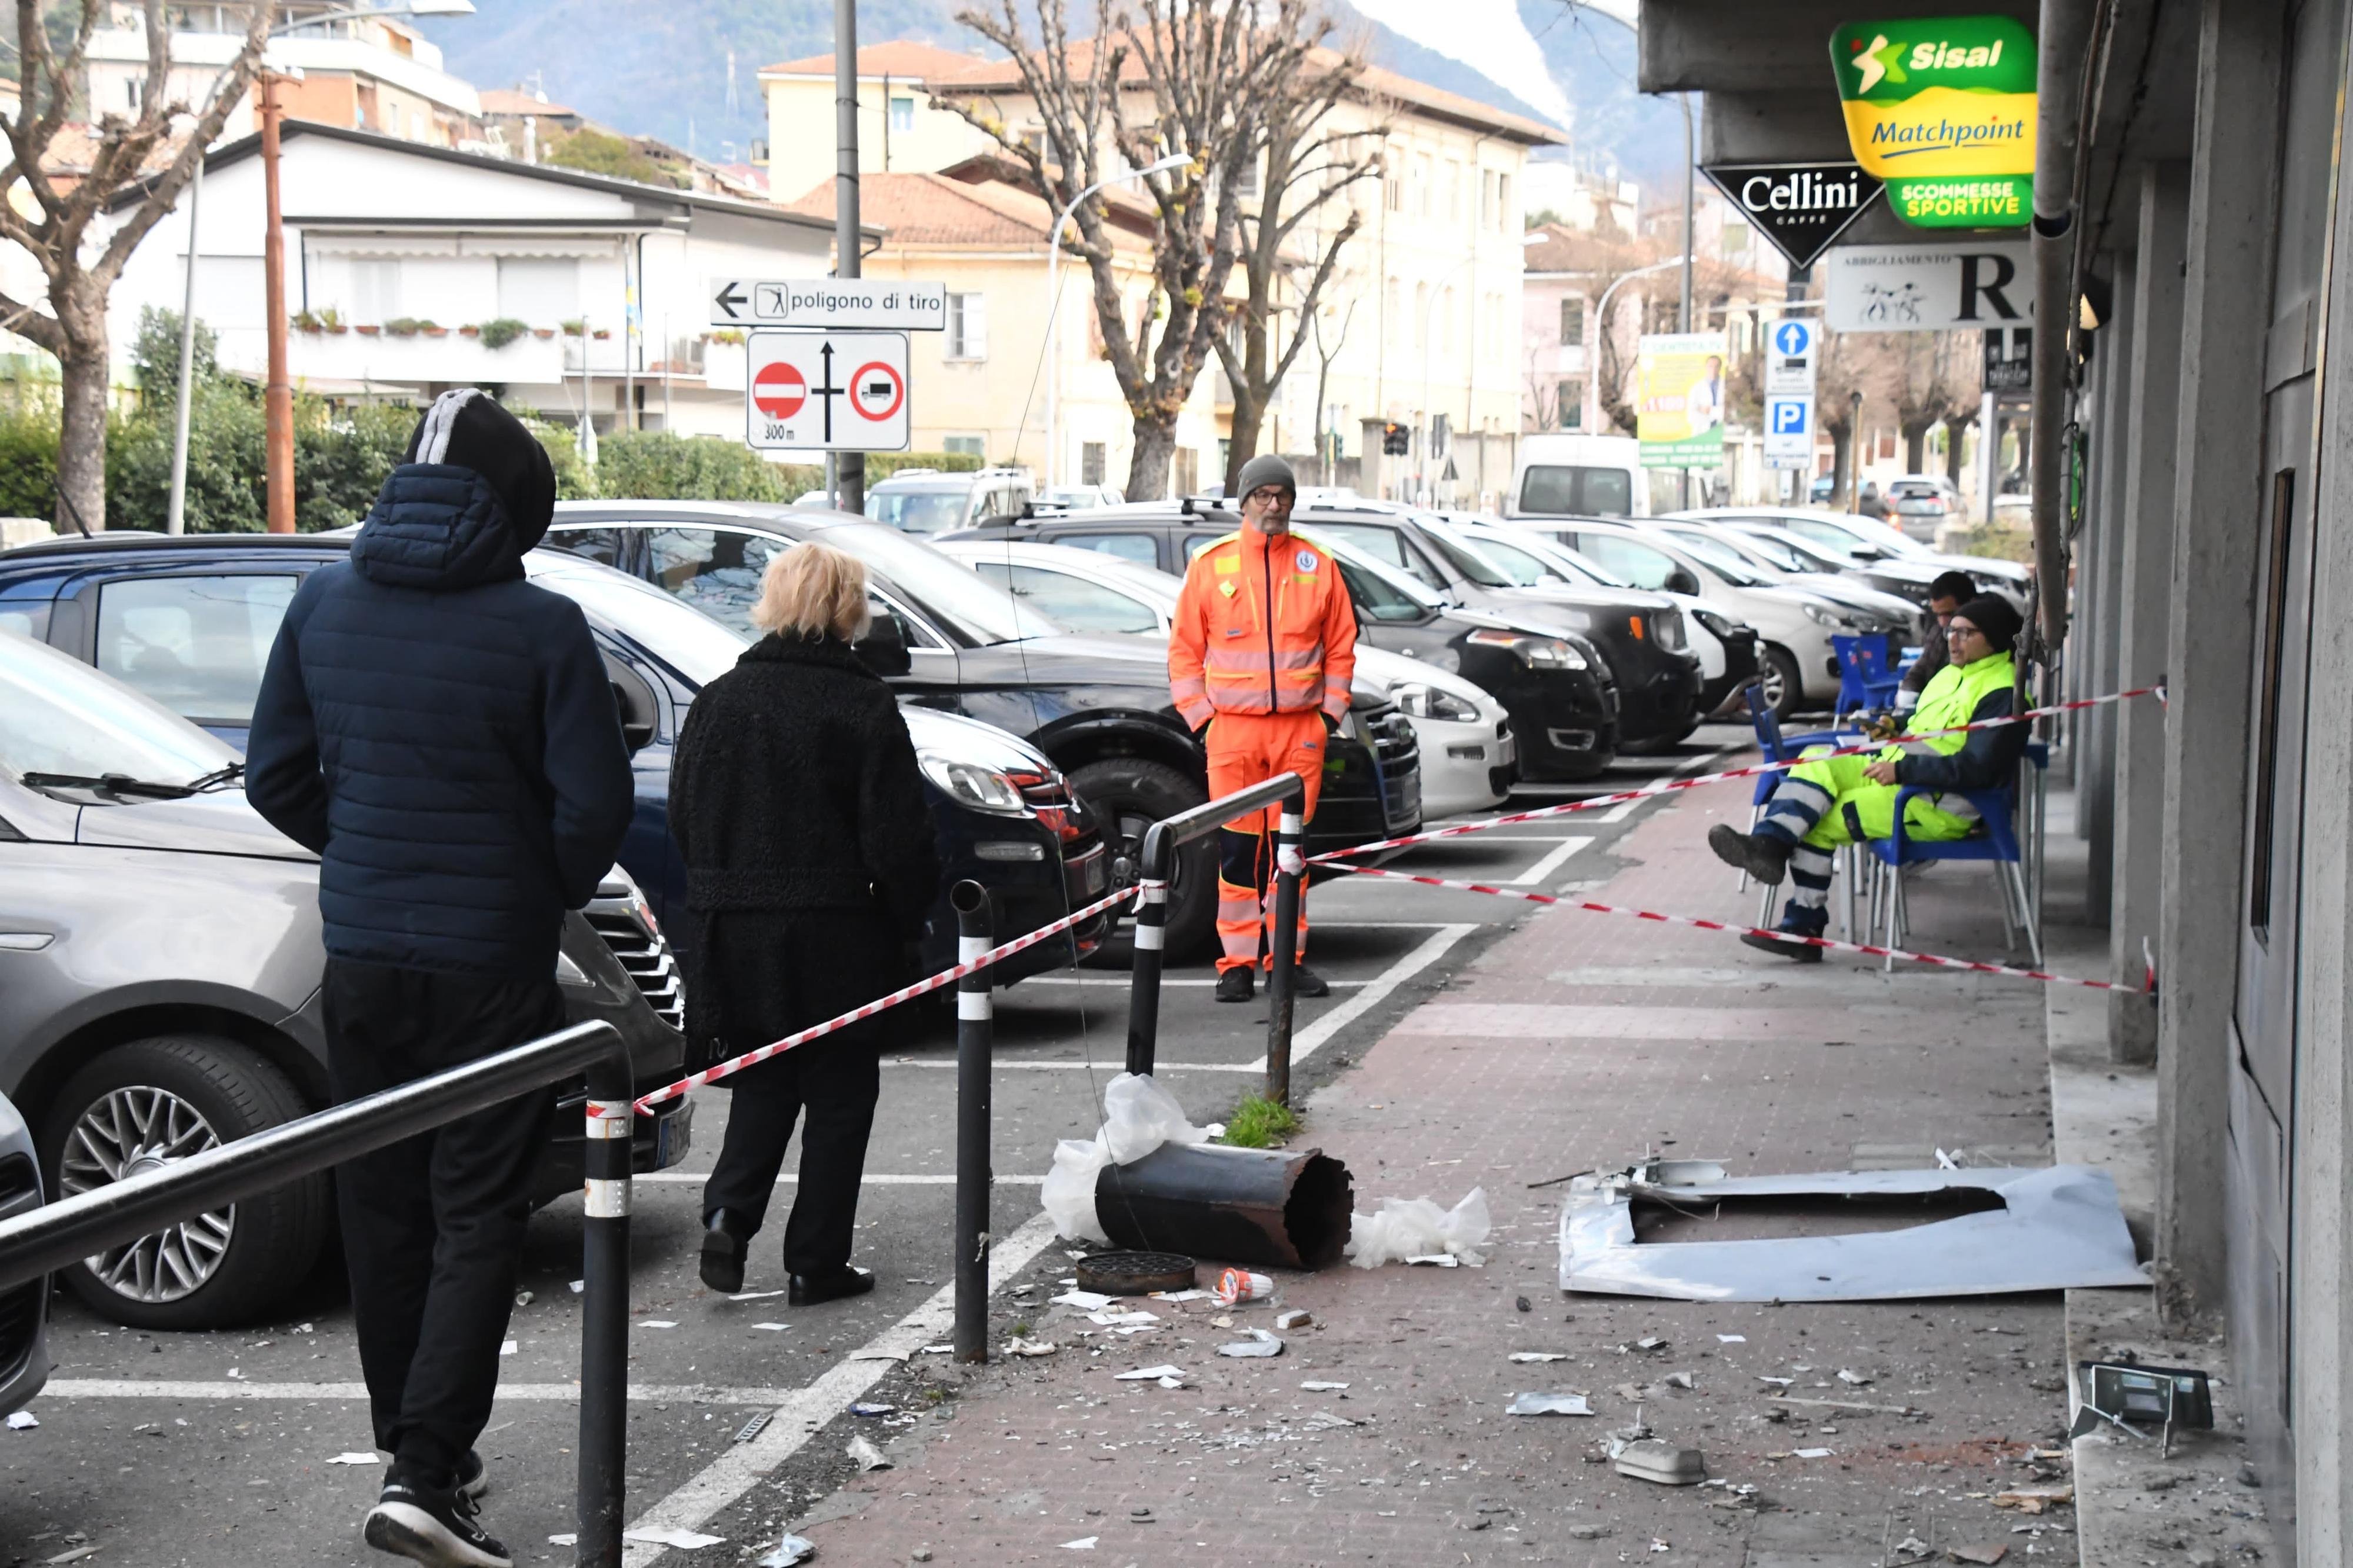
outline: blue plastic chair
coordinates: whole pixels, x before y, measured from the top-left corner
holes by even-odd
[[[1868,840],[1867,848],[1875,860],[1870,910],[1871,924],[1884,931],[1883,947],[1902,948],[1909,927],[1902,869],[1907,865],[1942,860],[1992,862],[2002,903],[2006,948],[2014,948],[2018,932],[2024,931],[2036,968],[2042,963],[2039,927],[2024,873],[2024,859],[2015,826],[2016,788],[2007,785],[1997,789],[1953,792],[1970,803],[1979,817],[1979,829],[1958,840],[1924,841],[1909,837],[1905,815],[1912,797],[1935,792],[1917,786],[1903,786],[1895,800],[1894,831],[1889,838]],[[1883,968],[1892,971],[1894,959],[1886,958]]]
[[[1854,710],[1892,708],[1903,678],[1893,666],[1888,637],[1883,635],[1867,636],[1834,636],[1831,639],[1840,668],[1841,687],[1834,709],[1834,719]]]

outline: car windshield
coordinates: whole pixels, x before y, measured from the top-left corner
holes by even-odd
[[[1482,548],[1459,534],[1442,521],[1428,518],[1417,520],[1426,538],[1455,571],[1472,583],[1488,588],[1506,588],[1517,585],[1510,573],[1482,552]]]
[[[1503,539],[1500,530],[1483,529],[1475,535],[1483,552],[1502,564],[1516,567],[1514,557],[1526,563],[1525,570],[1536,574],[1529,578],[1528,585],[1546,581],[1565,582],[1573,585],[1595,585],[1624,589],[1634,586],[1630,581],[1577,552],[1539,534],[1522,539]]]
[[[1758,557],[1783,570],[1797,572],[1819,572],[1831,570],[1818,559],[1787,541],[1764,534],[1744,532],[1741,542],[1746,554]]]
[[[814,532],[808,537],[856,555],[885,580],[880,586],[898,588],[966,647],[991,647],[1060,633],[1064,628],[946,555],[900,532],[872,524],[845,523]]]
[[[865,514],[879,522],[910,533],[929,535],[953,531],[963,525],[969,489],[960,487],[954,489],[922,489],[880,490],[868,496]]]
[[[1434,611],[1451,607],[1448,601],[1403,571],[1377,559],[1362,550],[1317,529],[1303,528],[1294,531],[1324,549],[1352,571],[1344,573],[1361,612],[1366,609],[1359,586],[1363,585],[1388,609],[1388,615],[1370,611],[1377,619],[1419,619]],[[1401,606],[1395,602],[1400,597],[1407,603]]]
[[[1676,532],[1672,536],[1674,543],[1715,574],[1733,586],[1751,587],[1767,584],[1771,579],[1742,560],[1736,551],[1711,539]]]
[[[735,629],[657,588],[614,570],[584,565],[576,560],[534,552],[531,563],[536,568],[543,559],[562,563],[532,572],[533,581],[576,602],[596,618],[644,648],[699,689],[733,667],[750,642]]]
[[[163,705],[65,654],[12,633],[0,633],[0,767],[14,778],[30,773],[100,777],[116,773],[148,784],[184,785],[236,763],[238,754],[232,747]]]

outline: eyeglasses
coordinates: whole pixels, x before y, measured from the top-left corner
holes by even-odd
[[[1264,486],[1251,491],[1244,500],[1263,504],[1271,504],[1277,501],[1290,502],[1290,492],[1279,487]]]

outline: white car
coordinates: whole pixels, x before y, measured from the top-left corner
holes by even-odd
[[[1744,565],[1850,606],[1862,614],[1898,622],[1903,626],[1902,641],[1915,644],[1926,629],[1920,601],[1877,588],[1809,560],[1791,563],[1739,530],[1709,522],[1675,519],[1656,519],[1644,525],[1653,531],[1678,537],[1696,552],[1718,558],[1729,557]]]
[[[1503,802],[1516,773],[1516,748],[1503,705],[1472,682],[1424,663],[1360,643],[1356,651],[1356,685],[1396,705],[1412,723],[1420,752],[1422,808],[1427,820],[1491,808]],[[1075,632],[1147,635],[1166,641],[1182,579],[1103,552],[1045,544],[972,540],[942,542],[933,547],[1006,588],[1033,608]]]
[[[1675,516],[1780,530],[1840,551],[1866,564],[1896,558],[1940,569],[1960,570],[1971,575],[1984,591],[1999,594],[2023,616],[2027,608],[2031,573],[2027,564],[1999,558],[1938,552],[1883,524],[1848,513],[1824,510],[1757,506],[1696,510]]]
[[[1783,721],[1810,706],[1826,710],[1834,703],[1841,683],[1832,635],[1905,634],[1909,623],[1868,614],[1722,554],[1695,552],[1688,542],[1634,523],[1599,520],[1511,519],[1508,526],[1535,530],[1563,543],[1641,587],[1705,595],[1729,605],[1763,637],[1766,646],[1760,678],[1767,700]]]
[[[1039,492],[1036,498],[1038,504],[1060,508],[1065,510],[1082,510],[1124,504],[1125,498],[1121,492],[1106,485],[1067,485],[1050,487]]]

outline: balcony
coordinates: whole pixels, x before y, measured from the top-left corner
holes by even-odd
[[[526,334],[496,350],[453,329],[439,336],[422,332],[405,337],[352,328],[341,332],[294,331],[289,338],[289,370],[298,383],[303,378],[459,384],[481,383],[544,384],[559,382],[567,368],[564,339]],[[615,372],[620,367],[617,342],[611,354]]]

